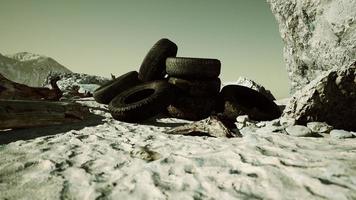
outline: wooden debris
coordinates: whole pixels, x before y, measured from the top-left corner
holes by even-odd
[[[62,93],[60,89],[59,89],[57,85],[57,81],[59,80],[59,77],[56,77],[50,80],[50,83],[52,87],[52,89],[39,87],[30,87],[26,85],[17,83],[10,80],[6,78],[2,75],[0,73],[0,99],[7,99],[28,100],[48,100],[57,101],[62,97]]]
[[[89,109],[85,107],[78,103],[66,102],[37,101],[23,100],[0,100],[0,129],[9,129],[24,128],[40,126],[57,125],[65,123],[76,122],[83,120],[89,113]]]
[[[221,137],[225,137],[229,138],[234,137],[239,137],[241,136],[239,132],[234,132],[224,124],[224,120],[217,116],[211,116],[209,118],[189,124],[177,127],[172,129],[165,133],[170,134],[186,135],[201,136]]]
[[[79,91],[80,87],[77,85],[73,85],[70,89],[70,90],[65,92],[63,96],[63,97],[68,99],[83,98],[92,97],[93,95],[93,94],[87,91],[83,92],[85,93],[80,93]]]

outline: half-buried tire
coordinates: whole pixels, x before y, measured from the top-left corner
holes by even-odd
[[[166,70],[167,74],[171,76],[172,77],[184,78],[189,79],[211,79],[216,78],[219,76],[221,68],[221,63],[220,61],[216,59],[200,58],[195,58],[173,57],[169,57],[166,61],[166,66],[167,66]]]
[[[170,83],[184,92],[191,96],[196,97],[204,97],[215,96],[219,93],[221,85],[221,82],[219,78],[215,79],[207,80],[189,80],[172,77],[170,77],[168,81]]]
[[[154,45],[149,51],[145,57],[140,67],[139,72],[139,79],[145,82],[156,80],[160,80],[163,79],[166,74],[166,58],[168,57],[172,57],[176,56],[178,48],[176,44],[169,40],[164,38],[160,40],[156,43]]]
[[[127,73],[108,82],[97,89],[95,90],[93,95],[95,100],[99,103],[105,104],[109,104],[112,99],[120,93],[141,83],[141,82],[138,78],[138,74],[136,71],[132,71]]]
[[[220,106],[223,110],[224,115],[230,119],[235,120],[237,116],[247,114],[250,119],[258,121],[272,120],[280,117],[281,115],[280,109],[278,107],[275,103],[259,92],[244,86],[236,85],[226,85],[221,91],[219,95],[219,102]]]
[[[144,83],[127,90],[123,92],[117,96],[110,102],[109,106],[109,110],[114,119],[121,121],[130,122],[136,122],[144,120],[154,116],[160,113],[170,104],[174,97],[174,92],[171,85],[165,81],[153,81],[155,82]]]
[[[212,97],[196,97],[182,96],[177,99],[170,105],[167,108],[168,113],[173,117],[183,119],[189,120],[196,121],[206,118],[210,116],[214,110],[216,102],[216,98]]]

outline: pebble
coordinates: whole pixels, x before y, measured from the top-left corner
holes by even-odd
[[[249,120],[249,119],[248,115],[241,115],[236,118],[236,122],[240,123],[244,123]]]
[[[306,126],[298,125],[293,125],[295,126],[290,126],[285,129],[288,134],[292,136],[301,137],[307,137],[312,135],[312,131],[308,128]]]
[[[343,139],[355,137],[352,133],[344,130],[335,129],[331,131],[330,134],[331,138],[338,139]]]
[[[239,128],[239,130],[245,127],[254,126],[255,126],[255,122],[249,119],[248,115],[241,115],[236,118],[236,122],[235,124],[238,130]]]
[[[307,122],[307,126],[312,132],[319,133],[328,133],[334,128],[326,123],[322,122],[309,122],[308,124]]]

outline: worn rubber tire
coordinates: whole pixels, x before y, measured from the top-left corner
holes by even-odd
[[[272,101],[262,94],[250,88],[238,85],[228,85],[223,87],[219,95],[219,106],[222,110],[225,116],[230,119],[235,120],[237,116],[247,114],[251,120],[262,121],[272,120],[281,117],[281,112],[278,106]]]
[[[114,119],[127,122],[136,122],[144,120],[154,116],[160,113],[171,103],[174,98],[174,92],[171,85],[165,81],[155,81],[153,82],[145,83],[138,85],[123,92],[117,96],[110,102],[109,106],[109,110]]]
[[[172,117],[189,120],[196,121],[206,118],[210,116],[214,110],[214,109],[216,102],[216,98],[212,97],[207,97],[201,98],[197,97],[181,96],[173,103],[167,107],[168,112]]]
[[[170,77],[168,81],[168,82],[187,94],[194,97],[204,97],[215,96],[219,93],[221,85],[221,82],[219,78],[215,79],[205,80],[191,80],[183,79],[172,77]]]
[[[166,58],[168,57],[172,57],[176,56],[178,48],[176,44],[169,40],[164,38],[160,40],[156,43],[154,45],[149,51],[147,55],[145,57],[140,67],[139,72],[139,79],[144,82],[163,79],[166,74]]]
[[[166,66],[167,66],[166,70],[168,74],[169,75],[173,77],[183,78],[190,79],[212,79],[217,78],[220,74],[221,66],[221,62],[216,59],[194,58],[174,57],[170,57],[166,59]]]
[[[128,89],[141,83],[141,82],[138,78],[138,74],[136,71],[132,71],[127,73],[108,82],[97,89],[95,90],[93,95],[95,100],[99,103],[104,104],[109,104],[112,99],[119,94],[124,91]]]

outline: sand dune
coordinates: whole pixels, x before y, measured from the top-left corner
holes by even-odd
[[[99,105],[90,99],[81,102],[92,107],[92,115],[86,122],[70,125],[0,132],[0,199],[339,199],[356,199],[356,148],[354,139],[337,140],[328,137],[320,138],[299,138],[277,133],[252,129],[241,138],[221,138],[168,135],[163,133],[171,128],[189,122],[170,118],[160,118],[149,120],[143,125],[125,123],[113,120],[109,113],[105,112],[105,106]]]

